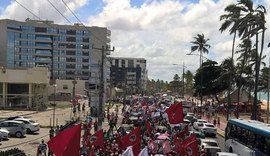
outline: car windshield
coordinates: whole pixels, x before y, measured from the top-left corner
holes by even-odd
[[[200,120],[198,122],[202,123],[206,123],[208,122],[204,120]]]
[[[203,126],[203,123],[198,123],[198,126]]]
[[[215,142],[203,142],[202,144],[205,146],[213,146],[218,147],[218,144]]]
[[[206,127],[210,127],[214,128],[215,126],[214,125],[206,124],[205,125]]]
[[[35,121],[31,120],[28,121],[31,123],[35,123]]]

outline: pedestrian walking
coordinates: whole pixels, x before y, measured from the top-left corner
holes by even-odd
[[[216,118],[214,118],[213,123],[216,127]]]
[[[55,131],[55,135],[56,135],[60,132],[60,128],[59,125],[57,125]]]
[[[97,119],[96,121],[95,119],[94,126],[94,131],[96,132],[98,129]]]
[[[49,136],[50,138],[54,137],[54,130],[52,126],[49,131]]]
[[[40,144],[39,143],[38,149],[41,153],[42,154],[46,156],[47,145],[45,144],[43,138]]]
[[[220,126],[220,117],[217,118],[217,124],[219,128]]]
[[[85,103],[83,103],[82,108],[83,115],[85,116]]]

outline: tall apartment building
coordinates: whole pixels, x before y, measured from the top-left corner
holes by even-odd
[[[6,19],[0,20],[0,66],[8,68],[30,68],[38,66],[47,66],[51,70],[51,79],[56,79],[75,80],[73,79],[87,80],[90,85],[98,85],[93,83],[98,83],[97,79],[99,79],[101,56],[101,51],[92,49],[92,44],[96,47],[106,46],[110,46],[110,29],[99,27],[86,27],[80,24],[68,25],[64,25],[54,24],[53,21],[46,21],[32,20],[28,19],[24,22]]]
[[[143,93],[143,92],[146,88],[147,77],[146,60],[143,58],[127,58],[113,57],[109,57],[108,60],[110,60],[111,65],[110,68],[110,77],[109,82],[111,87],[116,87],[125,88],[127,92],[127,94],[138,94]]]

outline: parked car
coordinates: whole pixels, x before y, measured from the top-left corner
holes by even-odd
[[[183,118],[186,119],[190,121],[191,123],[192,126],[194,122],[197,122],[197,118],[194,116],[188,116],[188,115]]]
[[[1,128],[0,127],[0,132],[2,136],[2,140],[7,140],[10,134],[10,133],[7,129]]]
[[[195,134],[197,138],[202,139],[206,138],[205,137],[205,134],[201,132],[197,131],[189,131],[188,137],[189,136],[192,134]]]
[[[23,116],[11,116],[13,117],[8,117],[7,120],[12,120],[20,118],[24,118],[29,119]]]
[[[203,119],[198,119],[196,123],[195,121],[193,124],[193,128],[197,130],[199,130],[202,125],[203,127],[203,123],[207,123],[207,121]]]
[[[216,128],[213,124],[209,123],[203,123],[203,125],[204,126],[200,127],[201,132],[205,134],[207,136],[211,136],[216,137]]]
[[[6,121],[1,121],[0,123],[0,127],[8,130],[9,131],[11,136],[14,136],[19,138],[25,136],[26,132],[26,128],[24,127],[24,123],[19,121],[9,120],[4,120]]]
[[[216,141],[212,139],[201,139],[200,142],[200,147],[203,152],[204,150],[204,153],[208,156],[216,156],[217,152],[221,152],[221,150],[217,142],[218,141]]]
[[[215,156],[238,156],[238,154],[225,152],[217,152],[217,155]]]
[[[16,121],[20,121],[24,123],[27,133],[31,133],[38,132],[40,130],[40,126],[39,123],[36,122],[30,119],[24,118],[17,118],[13,120]]]

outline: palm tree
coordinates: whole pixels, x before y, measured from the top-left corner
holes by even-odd
[[[205,38],[204,34],[196,34],[198,35],[194,37],[194,41],[192,41],[190,42],[194,45],[191,46],[191,53],[195,51],[199,51],[200,55],[200,68],[202,65],[202,53],[204,53],[208,54],[208,48],[212,47],[207,43],[209,40],[210,39],[205,39]],[[202,107],[202,102],[203,98],[202,97],[202,87],[200,90],[200,97],[201,105]],[[203,78],[201,75],[201,82],[202,84]],[[200,74],[202,75],[204,74]],[[199,85],[201,86],[203,85]]]
[[[223,10],[228,13],[220,16],[220,21],[224,21],[221,26],[219,30],[221,31],[221,33],[230,27],[231,27],[229,31],[230,34],[234,34],[233,39],[232,49],[231,60],[231,65],[228,71],[229,71],[229,83],[228,94],[228,100],[227,117],[227,121],[229,118],[229,112],[231,104],[230,91],[231,91],[232,81],[232,72],[230,72],[231,71],[233,71],[234,61],[234,55],[235,43],[237,31],[241,9],[235,4],[230,4]]]
[[[256,49],[255,68],[255,78],[254,93],[253,110],[251,118],[255,120],[257,119],[257,96],[258,88],[259,74],[261,61],[263,56],[264,42],[264,37],[266,28],[265,25],[266,21],[265,20],[265,16],[266,10],[264,6],[260,5],[255,9],[253,9],[253,2],[250,0],[240,0],[238,4],[239,7],[241,7],[242,15],[241,21],[239,22],[238,31],[239,29],[239,34],[242,38],[242,39],[251,37],[255,36],[256,41],[255,44]],[[259,40],[259,33],[263,33],[261,35],[261,40],[260,53],[257,53],[260,51],[258,50],[259,44],[258,46]]]

